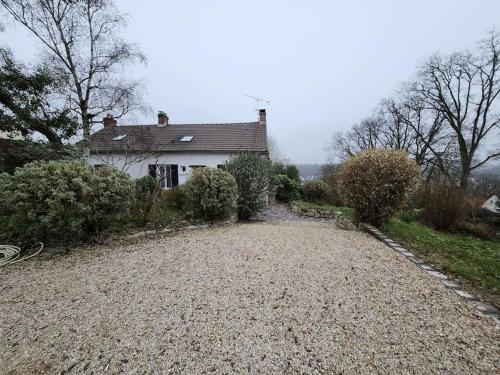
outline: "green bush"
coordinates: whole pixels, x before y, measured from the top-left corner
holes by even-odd
[[[418,187],[420,174],[420,170],[414,160],[410,159],[406,152],[393,150],[374,149],[361,152],[344,162],[337,174],[338,188],[347,205],[354,208],[357,220],[370,223],[378,226],[384,223],[397,211],[401,209]]]
[[[302,189],[304,200],[310,202],[325,203],[331,201],[331,188],[327,183],[322,180],[311,180],[309,181],[305,181],[302,186]]]
[[[186,192],[182,186],[178,186],[168,190],[162,191],[161,198],[166,204],[167,207],[175,209],[180,211],[185,209],[187,200]]]
[[[154,206],[153,206],[148,219],[147,226],[153,228],[160,228],[171,227],[179,225],[182,225],[184,219],[186,215],[185,212],[171,206],[170,203],[165,200],[164,197],[159,197],[161,198],[156,200]]]
[[[191,216],[194,218],[211,221],[227,219],[236,207],[237,193],[237,186],[234,177],[226,171],[214,168],[201,168],[195,170],[184,186],[184,188],[187,198],[187,207]]]
[[[405,221],[403,222],[409,223],[417,221],[420,215],[421,211],[420,209],[410,208],[409,208],[400,212],[399,216],[400,220]]]
[[[21,167],[26,164],[37,161],[66,160],[79,160],[81,157],[81,152],[76,146],[70,145],[62,145],[25,140],[0,140],[0,173],[7,172],[5,173],[13,174],[16,168]]]
[[[253,214],[262,210],[266,207],[267,203],[269,180],[269,175],[271,166],[271,162],[266,158],[260,155],[253,153],[243,153],[231,159],[226,165],[226,170],[234,176],[238,187],[238,196],[237,205],[239,219],[248,220]]]
[[[292,180],[299,182],[300,180],[299,171],[296,165],[292,164],[286,164],[281,162],[277,162],[272,165],[272,173],[275,175],[285,175],[291,179]]]
[[[272,186],[278,200],[285,203],[300,199],[299,185],[297,181],[291,179],[285,175],[278,174],[271,177],[271,182]]]
[[[153,177],[149,176],[145,176],[135,180],[135,204],[137,211],[139,215],[139,220],[142,225],[146,224],[149,218],[151,211],[154,207],[157,200],[159,188],[158,184],[158,180]]]
[[[329,195],[330,202],[336,206],[342,206],[343,202],[341,201],[337,186],[337,179],[336,175],[340,166],[339,164],[326,164],[321,167],[322,173],[322,180],[328,184],[330,188]]]
[[[93,171],[90,166],[74,161],[31,162],[11,175],[4,174],[0,180],[0,215],[7,219],[7,224],[2,233],[5,239],[18,242],[51,241],[66,241],[83,240],[128,218],[134,194],[133,181],[124,173],[108,167]]]

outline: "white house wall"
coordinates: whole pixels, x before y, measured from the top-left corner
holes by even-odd
[[[156,156],[143,155],[139,154],[129,155],[112,154],[102,155],[91,155],[88,160],[92,166],[105,164],[112,165],[121,170],[129,174],[131,178],[136,179],[145,176],[149,174],[149,164],[178,164],[179,184],[183,184],[187,179],[191,173],[190,165],[203,165],[209,167],[217,167],[217,165],[225,164],[230,159],[232,154],[226,153],[203,153],[171,152]],[[182,167],[186,167],[185,173]]]
[[[494,195],[490,197],[482,204],[482,208],[494,212],[500,212],[500,209],[498,208],[497,203],[499,200],[499,198],[495,195]]]

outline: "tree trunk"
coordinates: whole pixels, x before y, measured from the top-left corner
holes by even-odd
[[[88,115],[88,111],[85,104],[81,104],[81,110],[82,128],[83,132],[82,147],[82,151],[84,159],[88,159],[90,155],[90,131],[91,123],[90,119]]]
[[[465,191],[467,190],[469,177],[470,177],[470,165],[464,166],[463,164],[462,166],[462,170],[460,180],[460,187]]]

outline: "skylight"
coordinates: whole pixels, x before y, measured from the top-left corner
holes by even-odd
[[[121,134],[113,138],[114,141],[118,141],[123,139],[128,135],[126,134]]]
[[[182,136],[179,140],[181,142],[188,142],[192,141],[193,137],[194,136],[188,135],[184,135],[186,136]]]

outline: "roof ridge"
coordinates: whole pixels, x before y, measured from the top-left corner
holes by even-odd
[[[165,128],[169,126],[182,126],[203,125],[201,126],[210,125],[217,125],[215,126],[224,125],[247,125],[252,124],[259,125],[261,124],[257,121],[254,121],[250,122],[243,122],[221,123],[190,123],[174,124],[170,123],[166,125],[160,126],[157,125],[159,124],[136,124],[120,125],[115,128],[128,127],[135,127],[139,126],[158,127]]]

